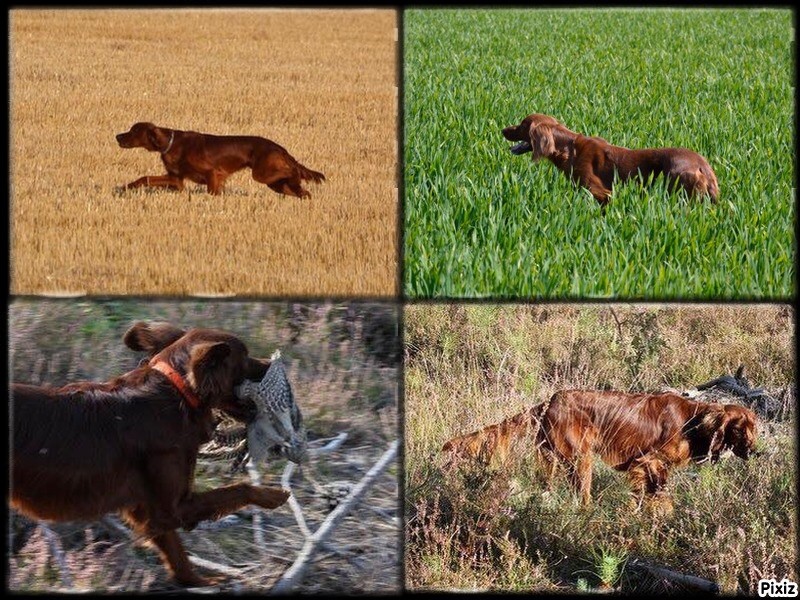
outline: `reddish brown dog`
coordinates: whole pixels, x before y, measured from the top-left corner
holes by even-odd
[[[752,411],[738,405],[697,402],[672,393],[650,394],[632,394],[619,392],[570,390],[558,392],[552,396],[542,417],[539,434],[545,454],[562,461],[567,467],[568,473],[584,504],[591,501],[592,462],[594,454],[598,454],[605,463],[617,470],[627,473],[635,489],[651,496],[659,493],[664,489],[670,469],[691,462],[716,461],[724,450],[731,449],[736,456],[746,460],[755,449],[756,435],[756,417]]]
[[[211,408],[218,408],[245,422],[255,416],[255,406],[246,406],[234,395],[234,387],[245,379],[261,380],[270,361],[249,357],[245,344],[230,333],[209,329],[193,329],[186,332],[172,325],[137,323],[124,335],[124,343],[133,350],[147,352],[150,362],[106,383],[75,383],[59,388],[12,384],[13,439],[11,505],[32,518],[57,521],[98,519],[109,512],[121,512],[137,533],[154,543],[175,579],[183,585],[202,586],[212,581],[194,573],[176,529],[193,529],[200,521],[217,519],[250,504],[269,510],[283,504],[290,494],[281,489],[239,483],[203,492],[192,491],[199,446],[210,440],[215,423]]]
[[[238,171],[250,167],[254,180],[265,184],[278,193],[302,198],[312,196],[301,185],[302,179],[319,183],[325,180],[325,176],[302,165],[283,148],[275,142],[257,136],[222,136],[157,127],[151,123],[135,123],[128,132],[118,134],[116,138],[122,149],[139,147],[160,153],[168,175],[142,177],[125,186],[129,189],[144,186],[173,188],[179,191],[183,190],[185,178],[206,185],[209,193],[219,195],[228,176]]]
[[[588,137],[571,131],[553,117],[541,114],[530,114],[518,125],[506,127],[502,131],[505,138],[518,143],[511,147],[511,152],[518,155],[531,152],[534,161],[544,158],[550,160],[561,172],[589,190],[603,208],[609,201],[615,176],[623,183],[634,176],[644,182],[661,175],[665,176],[669,186],[681,186],[690,196],[701,197],[708,196],[712,202],[717,202],[719,190],[716,176],[705,158],[693,151],[682,148],[629,149],[611,144],[599,137]]]
[[[565,464],[570,480],[586,505],[591,501],[592,464],[594,453],[615,469],[626,473],[635,492],[651,498],[664,493],[670,469],[691,462],[716,461],[724,450],[731,449],[735,455],[745,459],[754,452],[756,437],[756,418],[753,412],[739,405],[698,402],[673,394],[632,394],[616,392],[568,390],[555,393],[547,403],[537,405],[497,424],[449,440],[441,450],[488,464],[494,455],[504,462],[515,437],[531,436],[549,468],[551,478],[558,463]]]

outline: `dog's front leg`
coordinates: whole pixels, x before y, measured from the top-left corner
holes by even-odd
[[[153,537],[152,541],[160,551],[163,559],[177,582],[188,587],[203,587],[213,585],[219,582],[221,578],[206,578],[195,573],[184,547],[177,532],[172,530]]]
[[[184,188],[184,182],[182,178],[170,175],[160,175],[158,176],[144,176],[126,185],[126,189],[131,189],[141,187],[165,187],[174,189],[181,192]]]
[[[601,179],[593,172],[591,172],[580,175],[580,182],[582,186],[587,188],[598,203],[600,204],[602,212],[605,212],[605,208],[610,199],[611,192],[610,188],[606,188]]]
[[[284,504],[290,495],[288,491],[280,488],[256,486],[244,483],[239,483],[200,493],[195,493],[180,502],[178,510],[184,529],[190,530],[202,521],[219,519],[246,506],[253,504],[265,509],[274,509]]]

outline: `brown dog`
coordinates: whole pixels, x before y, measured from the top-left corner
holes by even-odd
[[[319,183],[325,180],[325,176],[302,165],[281,146],[265,138],[253,136],[222,136],[157,127],[151,123],[135,123],[128,132],[117,134],[116,139],[122,148],[139,148],[159,152],[168,175],[142,177],[127,185],[128,189],[142,186],[167,187],[182,191],[185,178],[206,185],[209,193],[219,195],[228,176],[242,169],[249,167],[255,180],[265,184],[278,193],[302,198],[312,196],[301,185],[302,179]]]
[[[570,480],[579,493],[584,504],[591,503],[592,456],[597,453],[607,465],[626,473],[634,490],[649,497],[663,493],[671,468],[691,462],[716,461],[724,450],[731,449],[735,455],[745,459],[754,451],[756,438],[756,418],[753,412],[739,405],[697,402],[674,394],[633,394],[614,392],[570,390],[555,393],[547,403],[536,406],[498,424],[452,440],[444,445],[443,450],[488,462],[494,452],[505,452],[514,436],[532,435],[550,469],[551,476],[558,461],[566,465]]]
[[[519,142],[511,147],[511,152],[518,155],[531,152],[534,161],[545,158],[551,161],[561,172],[589,190],[603,208],[609,201],[615,176],[623,183],[634,176],[644,182],[661,175],[666,177],[669,187],[680,186],[691,196],[702,197],[708,196],[712,202],[717,202],[719,190],[716,176],[705,158],[693,151],[682,148],[629,149],[612,145],[598,137],[588,137],[571,131],[553,117],[541,114],[532,114],[524,118],[520,124],[504,128],[502,132],[506,140]]]
[[[262,380],[270,361],[249,357],[245,344],[230,333],[209,329],[193,329],[186,332],[172,325],[137,323],[124,335],[124,343],[133,350],[147,352],[150,362],[106,383],[75,383],[59,388],[12,384],[13,442],[10,505],[32,518],[58,521],[98,519],[108,512],[121,512],[137,533],[154,543],[175,579],[181,584],[195,586],[209,585],[210,581],[194,573],[176,529],[191,529],[203,520],[215,520],[251,504],[270,510],[284,504],[289,494],[285,490],[239,483],[199,493],[192,490],[199,446],[210,440],[215,424],[212,408],[220,409],[245,422],[254,416],[255,406],[247,406],[235,396],[233,387],[245,380]]]

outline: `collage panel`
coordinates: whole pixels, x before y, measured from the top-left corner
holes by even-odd
[[[580,299],[605,298],[644,300],[787,300],[794,296],[794,147],[794,68],[792,11],[788,9],[486,8],[407,9],[403,15],[404,215],[404,291],[408,298]]]
[[[404,308],[405,468],[405,586],[412,591],[522,592],[549,595],[608,592],[656,595],[689,591],[754,596],[763,594],[765,585],[797,581],[796,520],[796,373],[794,308],[785,304],[410,304]]]
[[[19,8],[9,11],[11,294],[205,295],[291,297],[396,297],[398,293],[398,53],[398,13],[392,9],[114,9],[52,10]]]
[[[7,585],[9,592],[166,593],[207,586],[226,593],[400,593],[402,528],[398,483],[402,449],[398,437],[399,309],[394,303],[296,303],[131,299],[49,299],[13,298],[9,308],[10,401],[13,430]]]

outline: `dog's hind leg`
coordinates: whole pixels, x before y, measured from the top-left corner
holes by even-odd
[[[214,584],[218,580],[205,578],[196,574],[188,558],[187,554],[175,529],[164,529],[158,524],[151,521],[150,516],[146,508],[142,505],[123,511],[123,517],[133,529],[136,534],[144,537],[156,546],[166,567],[176,581],[183,585],[193,587],[201,587]]]

